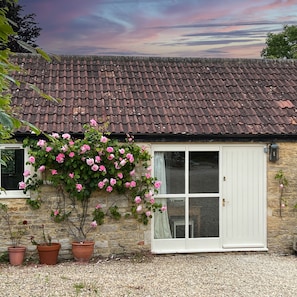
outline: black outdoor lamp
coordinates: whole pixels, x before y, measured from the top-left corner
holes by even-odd
[[[269,161],[273,162],[277,162],[275,161],[279,160],[279,148],[278,144],[274,143],[272,144],[270,144],[269,149]]]

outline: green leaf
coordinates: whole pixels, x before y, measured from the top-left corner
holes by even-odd
[[[0,122],[3,126],[7,128],[12,129],[14,128],[12,117],[5,112],[1,110],[0,111]]]
[[[36,48],[36,52],[42,56],[46,61],[50,62],[51,60],[50,56],[44,51],[42,49],[38,48]]]
[[[52,97],[52,96],[47,94],[43,92],[36,86],[32,84],[28,84],[29,87],[39,94],[39,95],[48,100],[53,101],[58,103],[62,101],[61,99]]]

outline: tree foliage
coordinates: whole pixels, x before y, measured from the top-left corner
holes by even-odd
[[[269,59],[283,58],[290,59],[297,59],[297,26],[292,25],[292,26],[285,25],[282,32],[278,33],[267,33],[266,46],[261,52],[261,57]]]
[[[34,43],[40,34],[41,28],[38,27],[34,19],[35,14],[28,14],[21,17],[21,13],[23,10],[21,6],[15,2],[10,0],[4,0],[0,2],[0,8],[5,9],[5,16],[8,20],[15,34],[9,36],[8,42],[6,46],[13,52],[23,53],[27,53],[31,52],[19,44],[21,43],[25,43],[35,48],[38,46]]]
[[[20,87],[20,81],[16,80],[12,75],[17,71],[23,71],[20,67],[11,63],[10,58],[12,52],[8,46],[11,39],[17,35],[13,28],[13,22],[7,18],[8,6],[17,4],[17,0],[5,0],[6,6],[0,6],[0,142],[10,138],[11,138],[13,131],[23,125],[29,126],[35,133],[39,133],[39,130],[35,127],[27,122],[20,119],[11,104],[11,100],[12,96],[10,92],[10,87],[12,83]],[[18,44],[18,45],[24,48],[31,53],[35,54],[39,54],[48,61],[52,60],[44,51],[39,48],[35,48],[29,44],[16,38],[14,39]],[[24,87],[30,88],[37,92],[43,98],[50,100],[59,101],[49,95],[45,94],[34,85],[29,83],[24,83]],[[0,163],[4,163],[3,162],[0,158]]]

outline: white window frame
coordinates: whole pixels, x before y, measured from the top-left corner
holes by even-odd
[[[154,233],[155,225],[154,219],[152,220],[151,239],[151,249],[153,253],[161,254],[166,253],[185,253],[211,251],[221,251],[221,211],[220,209],[219,220],[219,237],[176,238],[154,239]],[[218,144],[175,144],[163,143],[161,144],[154,144],[152,147],[152,166],[154,166],[154,156],[155,152],[160,151],[166,152],[171,151],[185,151],[186,155],[185,166],[185,191],[184,196],[187,201],[192,197],[205,197],[206,193],[196,194],[188,192],[188,182],[189,178],[188,169],[188,153],[192,151],[209,151],[207,152],[216,151],[219,153],[219,165],[221,169],[221,146]],[[157,194],[155,198],[177,198],[181,197],[181,194]],[[189,208],[187,203],[185,206],[185,219],[186,233],[188,233],[188,229],[189,223],[188,218]],[[218,197],[221,201],[221,186],[219,186],[219,193],[207,193],[207,197]],[[219,171],[219,176],[220,178],[221,171]]]
[[[31,173],[32,175],[32,166],[26,164],[28,160],[28,148],[24,148],[22,144],[18,143],[16,143],[10,144],[6,143],[4,144],[0,144],[0,150],[11,149],[24,149],[24,170],[29,170]],[[0,191],[0,199],[6,198],[26,198],[30,197],[30,195],[29,190],[25,195],[23,191],[24,190],[6,190],[4,191]],[[28,179],[24,177],[23,180],[24,182]],[[0,175],[1,173],[1,167],[0,169]]]

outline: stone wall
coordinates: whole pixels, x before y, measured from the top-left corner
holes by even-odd
[[[130,209],[127,197],[114,195],[104,196],[98,192],[91,198],[90,211],[98,204],[102,204],[104,212],[114,203],[119,207],[119,211],[122,215],[121,220],[116,220],[108,216],[105,217],[104,224],[99,226],[88,234],[88,239],[95,241],[95,245],[94,256],[106,256],[145,251],[150,250],[150,225],[145,226],[141,223],[139,223],[133,218],[124,218],[125,214],[129,213]],[[62,246],[59,255],[60,259],[72,259],[71,246],[73,239],[65,223],[55,223],[50,216],[51,210],[57,209],[58,198],[55,188],[48,186],[43,186],[41,193],[42,201],[41,208],[37,210],[32,210],[30,206],[26,204],[26,199],[1,199],[1,202],[7,204],[14,222],[21,222],[26,219],[28,223],[28,232],[22,237],[22,244],[27,246],[27,257],[37,258],[36,246],[32,245],[30,239],[32,235],[37,242],[42,242],[42,224],[45,225],[46,234],[50,234],[53,242],[56,241],[60,242]],[[0,253],[3,253],[11,243],[9,239],[9,235],[5,221],[1,219],[0,246]]]
[[[292,142],[280,143],[278,141],[280,156],[278,161],[274,163],[268,161],[267,172],[267,226],[268,248],[270,252],[285,253],[292,253],[293,237],[296,231],[297,215],[297,209],[293,208],[297,201],[297,144]],[[284,188],[283,198],[285,205],[284,207],[280,207],[280,193],[278,181],[275,179],[275,175],[281,169],[288,181],[288,186]]]

